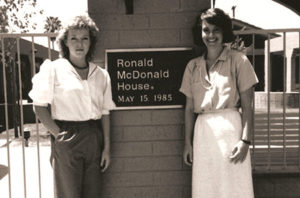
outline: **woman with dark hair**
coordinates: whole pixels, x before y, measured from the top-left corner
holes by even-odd
[[[240,52],[230,48],[228,43],[232,42],[234,38],[231,21],[230,17],[220,9],[209,9],[202,13],[194,30],[195,36],[195,43],[203,49],[200,56],[191,60],[188,64],[185,70],[180,91],[186,96],[185,117],[185,144],[183,157],[184,161],[187,165],[192,165],[192,198],[206,197],[204,198],[240,197],[249,198],[254,196],[253,190],[250,155],[249,148],[252,130],[253,120],[253,106],[254,86],[258,81],[252,66],[246,56]]]
[[[61,57],[53,62],[47,60],[41,65],[40,70],[32,79],[33,87],[29,95],[32,98],[36,114],[44,126],[48,129],[51,134],[51,162],[54,172],[55,198],[89,198],[100,197],[100,191],[101,173],[107,169],[110,163],[110,122],[109,111],[116,106],[112,100],[110,78],[108,72],[91,62],[92,55],[95,49],[98,28],[92,19],[87,16],[78,16],[63,27],[57,38],[59,48]]]

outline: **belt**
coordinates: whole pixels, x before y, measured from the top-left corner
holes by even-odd
[[[60,120],[56,120],[54,121],[61,124],[65,123],[64,124],[81,125],[95,123],[101,122],[99,121],[102,119],[98,119],[96,120],[92,120],[76,121],[72,121]]]
[[[205,114],[214,113],[218,113],[232,111],[238,111],[238,108],[227,108],[223,109],[218,109],[208,110],[204,110],[198,113],[199,114]]]

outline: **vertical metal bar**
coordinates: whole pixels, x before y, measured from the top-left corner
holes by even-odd
[[[41,177],[40,160],[40,144],[39,135],[40,137],[39,131],[39,127],[38,123],[37,116],[35,116],[36,125],[37,141],[37,150],[38,166],[38,173],[39,189],[39,196],[40,198],[42,197],[41,186]],[[34,36],[32,36],[32,64],[33,62],[32,66],[33,67],[32,69],[34,75],[36,73],[36,69],[35,54],[35,49]]]
[[[270,35],[268,32],[268,50],[268,54],[267,58],[268,62],[268,72],[267,76],[268,80],[267,100],[267,116],[268,124],[267,122],[268,128],[268,157],[267,155],[268,160],[267,165],[267,169],[270,170],[271,168],[271,159],[270,138],[270,96],[271,78],[271,67],[270,60],[271,62],[270,51]]]
[[[36,68],[35,53],[35,47],[34,40],[34,36],[31,37],[32,41],[32,75],[33,73],[32,77],[36,72]]]
[[[211,0],[210,2],[211,4],[211,8],[214,8],[215,4],[215,0]]]
[[[1,37],[1,46],[2,54],[3,78],[4,95],[5,109],[5,120],[6,128],[7,150],[8,169],[8,182],[9,194],[9,198],[11,198],[11,174],[10,155],[9,138],[9,129],[8,109],[7,92],[7,86],[6,81],[7,83],[6,74],[6,66],[5,57],[6,59],[5,52],[4,43],[4,39],[5,38]]]
[[[255,116],[255,90],[254,92],[253,109],[253,113],[252,117],[253,115],[252,131],[252,143],[253,141],[252,148],[252,158],[253,168],[255,171],[255,162],[256,164],[255,157],[255,118],[254,120]],[[252,63],[255,70],[255,68],[255,39],[255,34],[252,34]]]
[[[51,51],[50,38],[49,33],[47,37],[48,39],[48,56],[50,60],[52,60]]]
[[[21,72],[22,74],[21,67],[20,50],[20,37],[18,37],[17,40],[17,54],[18,62],[17,60],[18,66],[18,71],[19,87],[19,91],[20,99],[19,97],[20,105],[20,119],[21,117],[20,128],[22,141],[22,145],[23,163],[23,167],[24,185],[24,197],[27,198],[26,180],[26,166],[25,159],[26,161],[25,154],[24,134],[23,125],[24,121],[23,116],[23,108],[22,87],[22,83]]]
[[[283,161],[284,159],[283,164],[284,165],[283,168],[285,169],[287,168],[286,157],[287,157],[286,150],[286,128],[285,130],[286,124],[286,90],[287,82],[286,84],[287,79],[286,74],[287,76],[287,65],[286,60],[287,62],[286,51],[286,32],[284,32],[283,37],[283,39],[284,54],[283,59],[284,57],[283,61],[284,72],[283,83],[284,84],[283,89]]]
[[[299,87],[298,100],[299,111],[298,120],[298,133],[299,131],[298,136],[298,167],[300,170],[300,89]],[[299,50],[298,53],[296,57],[298,56],[298,62],[299,74],[298,72],[299,78],[299,82],[300,80],[300,30],[298,33]]]

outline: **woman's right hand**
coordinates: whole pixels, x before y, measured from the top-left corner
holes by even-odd
[[[184,148],[183,157],[184,162],[189,166],[191,166],[193,162],[193,149],[192,145],[193,139],[193,126],[195,122],[195,116],[193,104],[193,99],[189,97],[186,97],[185,116],[185,130],[184,128],[185,134],[185,141],[184,139],[185,144]]]
[[[185,164],[188,164],[186,165],[191,166],[193,161],[193,149],[191,144],[185,144],[184,148],[183,157]]]
[[[68,131],[64,131],[55,133],[53,131],[52,135],[54,136],[55,140],[63,140],[63,136],[68,133],[66,132]]]

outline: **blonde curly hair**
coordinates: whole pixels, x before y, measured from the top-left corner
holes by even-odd
[[[97,34],[99,30],[97,26],[93,20],[88,16],[84,15],[80,15],[75,17],[63,26],[60,31],[56,39],[59,49],[60,56],[67,59],[69,59],[70,52],[69,54],[69,49],[65,44],[67,39],[68,33],[70,29],[86,29],[89,31],[90,41],[90,47],[88,52],[86,56],[87,61],[91,61],[93,54],[95,50],[97,39]]]

